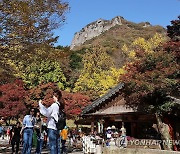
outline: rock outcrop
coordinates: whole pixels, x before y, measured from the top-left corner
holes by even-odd
[[[118,16],[112,19],[113,20],[108,20],[100,19],[96,21],[89,24],[83,28],[82,28],[80,32],[76,32],[72,41],[71,46],[70,44],[70,49],[72,49],[76,46],[79,46],[84,43],[84,42],[93,38],[108,30],[116,25],[122,25],[122,21],[124,18],[120,16]]]

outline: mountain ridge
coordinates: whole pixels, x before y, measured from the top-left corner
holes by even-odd
[[[141,28],[151,27],[149,26],[154,27],[148,22],[144,22],[136,23],[129,21],[128,21],[121,16],[116,16],[110,20],[106,20],[101,18],[95,21],[88,24],[84,27],[78,32],[75,33],[71,43],[70,48],[72,50],[77,47],[80,46],[87,41],[93,39],[93,38],[98,36],[114,27],[118,25],[120,26],[125,25],[132,27],[132,25],[140,25],[143,27]]]

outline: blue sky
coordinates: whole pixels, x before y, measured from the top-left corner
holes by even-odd
[[[167,25],[169,25],[171,20],[177,19],[178,15],[180,15],[180,0],[63,0],[70,3],[69,4],[71,8],[69,13],[67,13],[66,18],[66,23],[61,27],[55,31],[55,35],[56,35],[60,36],[58,41],[55,45],[69,46],[70,45],[72,40],[75,33],[79,31],[88,24],[100,18],[104,19],[109,20],[117,16],[121,16],[125,18],[126,20],[131,21],[137,23],[146,21],[151,23],[153,25],[160,25],[166,28]]]

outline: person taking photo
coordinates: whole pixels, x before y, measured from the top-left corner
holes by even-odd
[[[39,107],[40,113],[48,118],[47,121],[48,134],[49,142],[50,154],[59,154],[61,153],[60,146],[60,140],[59,131],[56,127],[56,125],[55,121],[58,121],[59,107],[60,109],[63,105],[62,100],[62,95],[60,91],[58,90],[57,90],[53,92],[53,98],[54,102],[52,102],[51,106],[47,108],[42,104],[42,100],[39,101]]]

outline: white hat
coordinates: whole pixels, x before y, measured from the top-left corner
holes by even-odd
[[[116,129],[116,127],[114,125],[110,128],[115,129]]]
[[[107,127],[107,130],[111,129],[111,127]]]

